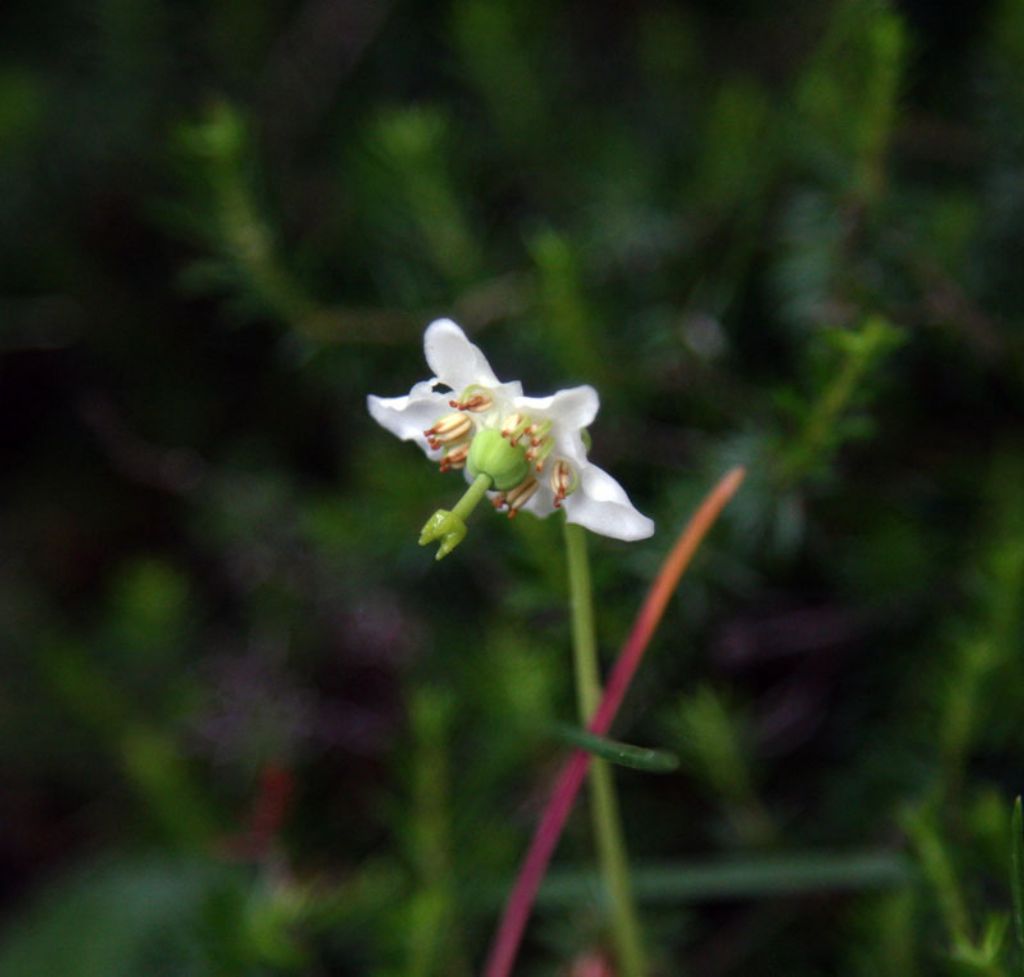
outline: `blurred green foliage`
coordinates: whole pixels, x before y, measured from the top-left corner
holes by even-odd
[[[613,734],[680,755],[678,773],[619,772],[625,827],[658,973],[1009,974],[1021,970],[1020,813],[1024,671],[1024,386],[1024,3],[998,0],[975,6],[919,2],[542,4],[118,0],[8,3],[0,14],[0,611],[5,645],[0,683],[0,974],[468,975],[475,972],[564,746],[551,731],[573,717],[564,564],[556,522],[475,515],[466,543],[440,566],[415,544],[423,519],[461,490],[367,418],[365,394],[399,394],[425,375],[419,337],[433,315],[452,315],[478,338],[498,372],[537,393],[588,381],[602,392],[593,452],[659,525],[649,543],[592,545],[601,651],[609,661],[674,535],[712,480],[734,462],[748,465],[748,481],[683,584]],[[608,944],[586,817],[573,818],[522,959],[522,974],[564,973]]]

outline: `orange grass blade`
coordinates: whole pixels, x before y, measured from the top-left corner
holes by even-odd
[[[743,481],[746,470],[739,466],[729,471],[705,498],[684,529],[662,566],[637,617],[613,669],[600,704],[588,729],[601,737],[607,734],[670,598],[680,579],[703,540]],[[538,891],[590,763],[591,754],[577,749],[561,770],[510,895],[485,968],[485,977],[509,977]]]

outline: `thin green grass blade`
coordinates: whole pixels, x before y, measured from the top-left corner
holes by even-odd
[[[554,729],[559,738],[573,746],[580,748],[613,764],[653,773],[667,773],[678,769],[680,762],[676,755],[668,751],[639,747],[608,739],[570,725],[559,725]]]

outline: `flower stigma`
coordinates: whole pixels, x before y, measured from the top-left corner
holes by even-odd
[[[440,542],[435,558],[438,562],[451,552],[466,537],[467,529],[465,521],[491,487],[491,478],[483,473],[476,477],[463,496],[452,510],[439,509],[429,518],[422,528],[418,542],[422,547],[436,541]]]

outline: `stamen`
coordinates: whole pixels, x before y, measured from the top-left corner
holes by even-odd
[[[526,433],[531,434],[531,443],[534,447],[540,445],[547,437],[552,427],[552,423],[549,419],[538,423],[531,424]]]
[[[516,437],[516,432],[522,430],[525,426],[526,422],[521,414],[510,414],[502,423],[502,437],[508,438],[514,445]]]
[[[555,508],[560,508],[562,503],[568,495],[575,491],[578,483],[578,478],[572,466],[565,459],[560,459],[553,465],[550,477],[550,483],[554,496],[553,504]]]
[[[464,390],[458,399],[449,400],[449,406],[461,411],[481,412],[489,410],[493,405],[493,396],[484,388],[477,385],[472,385]]]
[[[470,442],[465,442],[446,449],[444,456],[440,459],[439,466],[441,471],[445,472],[464,468],[466,463],[470,448]]]
[[[548,456],[554,448],[554,441],[550,438],[545,438],[541,441],[534,441],[525,453],[527,460],[534,464],[534,468],[538,473],[542,471],[545,462]]]
[[[432,428],[425,430],[424,434],[431,448],[436,449],[446,444],[451,444],[460,440],[473,430],[473,422],[463,414],[456,413],[444,416],[435,423]]]
[[[539,486],[537,480],[531,477],[527,479],[505,494],[505,501],[508,508],[508,517],[511,519],[515,517],[518,511],[535,493]]]
[[[520,439],[529,427],[530,423],[529,419],[518,413],[514,413],[505,418],[501,428],[501,434],[509,440],[511,444],[517,445]]]

